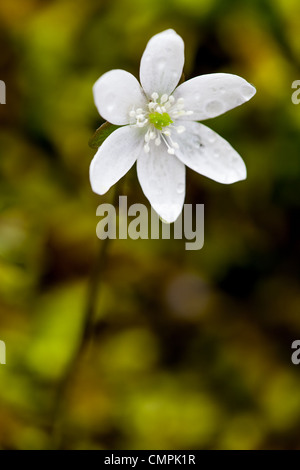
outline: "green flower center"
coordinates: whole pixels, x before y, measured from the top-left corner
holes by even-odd
[[[165,113],[154,112],[149,114],[149,122],[155,126],[155,128],[161,131],[164,127],[168,126],[173,123],[173,122],[168,113],[165,112]]]

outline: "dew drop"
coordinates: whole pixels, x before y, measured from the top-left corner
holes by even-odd
[[[219,158],[220,156],[220,152],[218,150],[214,150],[213,154],[214,158]]]
[[[161,72],[161,71],[165,69],[166,65],[166,60],[163,58],[157,60],[156,65],[157,71]]]
[[[110,113],[111,112],[115,109],[115,95],[112,93],[111,93],[107,95],[105,100],[103,104],[106,111]]]
[[[191,141],[192,147],[194,149],[200,149],[202,147],[202,143],[199,137],[198,136],[194,136]]]
[[[214,116],[223,112],[224,110],[224,105],[221,101],[213,100],[206,103],[205,110],[208,115]]]
[[[226,91],[224,87],[220,87],[219,91],[220,91],[221,94],[225,94]]]
[[[184,192],[185,186],[183,183],[179,183],[177,186],[177,192],[178,194],[182,194]]]
[[[214,133],[210,130],[208,130],[207,133],[207,139],[209,143],[214,143],[216,141],[216,137]]]
[[[241,93],[243,97],[247,100],[249,100],[253,95],[253,87],[252,87],[249,85],[243,85],[241,88]]]
[[[107,112],[112,112],[114,109],[114,105],[113,104],[110,104],[106,105],[106,108]]]

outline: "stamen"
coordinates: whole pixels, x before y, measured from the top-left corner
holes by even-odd
[[[163,94],[160,100],[161,104],[162,104],[168,101],[168,95],[167,94]]]
[[[148,130],[145,135],[144,139],[147,144],[150,140],[150,134],[149,130]]]
[[[164,136],[162,132],[161,136],[167,147],[167,152],[172,155],[176,154],[175,153],[175,152],[174,148],[171,147]]]
[[[151,140],[155,142],[152,145],[159,146],[163,140],[166,145],[168,154],[174,155],[179,146],[177,142],[173,141],[171,137],[172,129],[178,134],[180,134],[185,131],[185,126],[181,125],[176,126],[174,121],[183,116],[188,116],[194,113],[191,110],[187,111],[184,108],[184,99],[181,97],[176,100],[173,96],[169,96],[165,93],[160,96],[157,92],[153,92],[151,96],[151,100],[144,109],[140,108],[135,109],[134,107],[129,111],[130,125],[134,127],[142,128],[146,126],[146,131],[144,137],[144,149],[145,153],[149,153],[151,149]]]

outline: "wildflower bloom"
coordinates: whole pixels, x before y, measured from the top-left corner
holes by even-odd
[[[123,70],[112,70],[101,76],[93,87],[94,99],[100,115],[110,123],[121,126],[109,136],[98,150],[90,165],[90,180],[93,191],[102,195],[114,184],[137,162],[137,173],[140,184],[145,195],[156,212],[167,222],[174,222],[182,211],[185,195],[185,165],[197,172],[220,183],[230,184],[246,178],[246,169],[243,160],[227,141],[203,124],[196,122],[215,117],[249,100],[256,92],[255,88],[242,78],[236,75],[221,73],[204,75],[193,78],[181,84],[176,88],[181,77],[184,61],[184,44],[182,39],[174,30],[167,30],[152,37],[148,43],[141,60],[140,69],[140,82],[131,74]]]

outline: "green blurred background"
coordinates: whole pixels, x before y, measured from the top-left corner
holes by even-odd
[[[138,76],[140,58],[150,36],[171,27],[184,38],[186,50],[185,75],[188,79],[203,73],[226,72],[240,75],[256,86],[257,94],[248,104],[206,123],[230,142],[246,160],[248,180],[231,186],[221,185],[188,170],[186,203],[205,204],[205,247],[200,251],[184,251],[184,240],[115,240],[110,243],[107,261],[102,270],[103,285],[98,296],[94,340],[79,358],[60,411],[62,448],[74,449],[300,449],[300,368],[291,363],[291,341],[300,338],[300,217],[300,107],[291,103],[292,82],[300,78],[300,5],[298,0],[84,0],[13,0],[0,2],[0,78],[7,83],[7,105],[0,105],[0,339],[6,342],[8,364],[0,366],[0,448],[5,449],[45,449],[51,447],[51,424],[57,392],[78,344],[86,309],[88,280],[101,241],[96,238],[96,206],[111,199],[113,191],[102,197],[92,194],[88,176],[89,164],[95,152],[87,146],[89,138],[102,122],[93,103],[92,85],[101,74],[113,68],[123,68]],[[129,203],[142,202],[150,207],[140,188],[134,167],[124,181],[121,193],[128,195]]]

